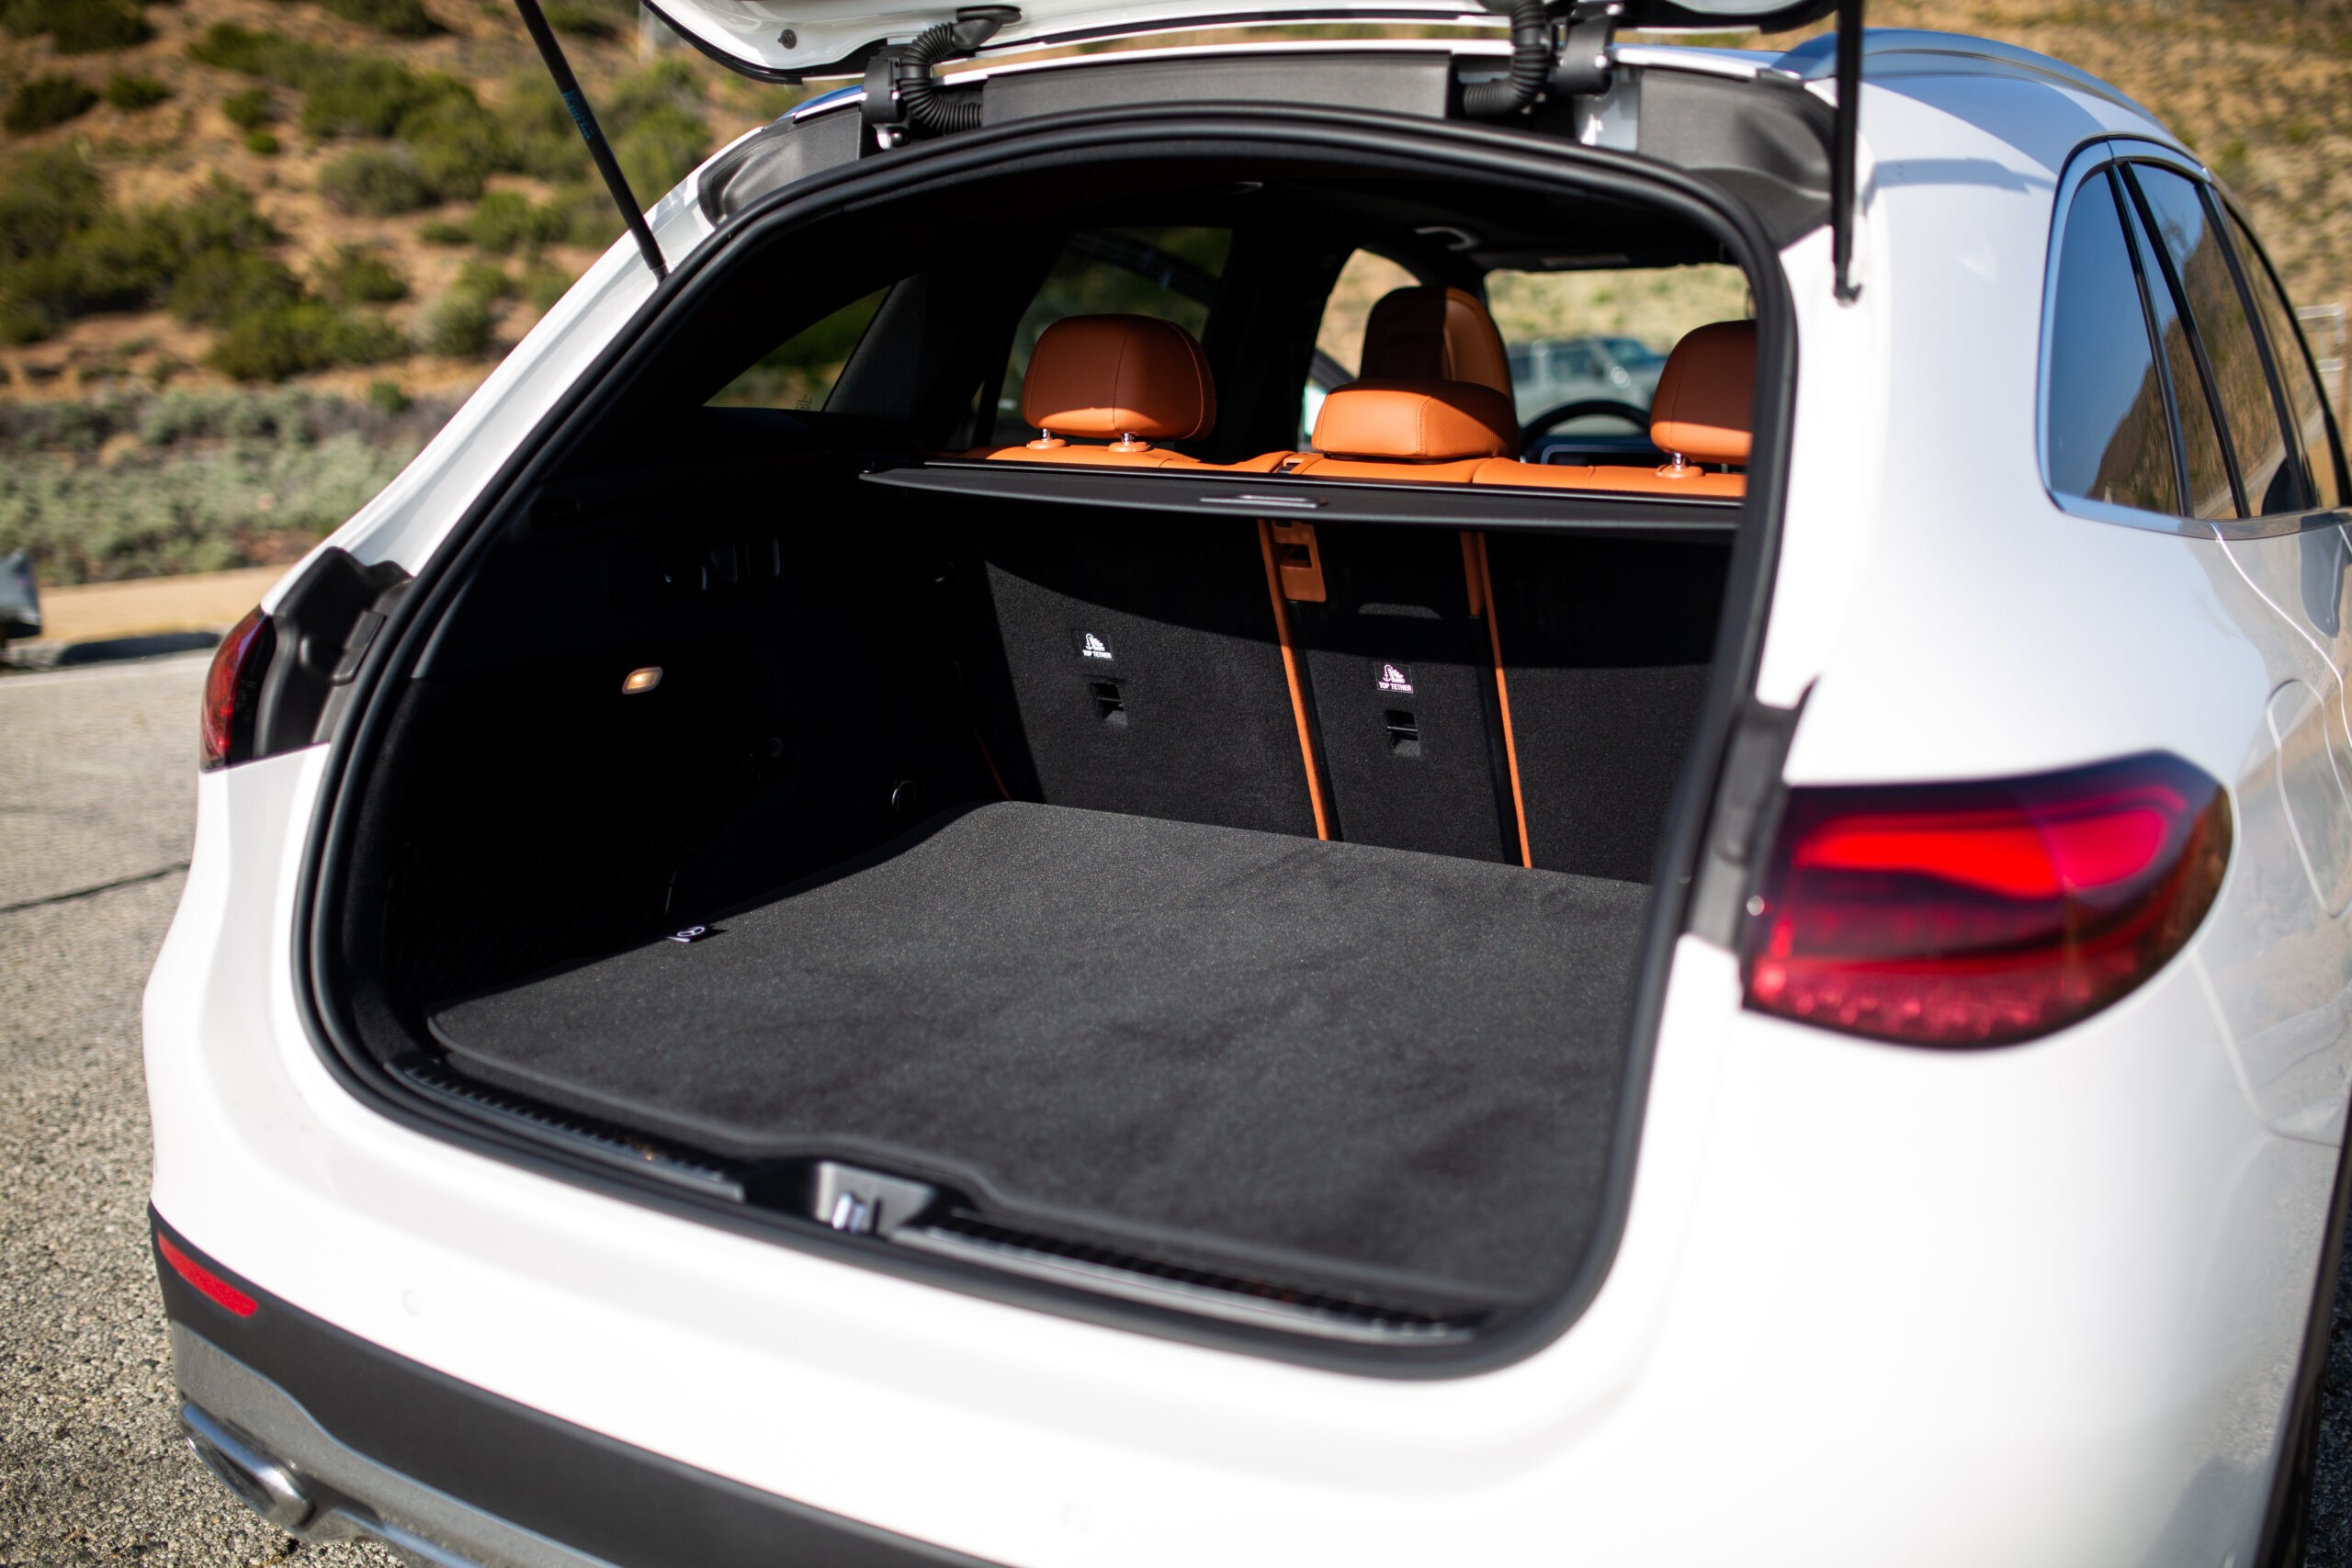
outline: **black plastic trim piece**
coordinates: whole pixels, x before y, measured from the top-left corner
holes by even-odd
[[[317,743],[341,712],[342,703],[385,622],[390,602],[409,582],[408,573],[394,562],[366,567],[340,546],[323,548],[281,596],[271,616],[277,645],[260,682],[251,756],[268,757]]]
[[[1085,1321],[1335,1371],[1393,1378],[1458,1377],[1491,1371],[1530,1356],[1557,1338],[1589,1306],[1613,1265],[1626,1222],[1668,973],[1687,917],[1691,877],[1734,717],[1754,687],[1779,541],[1798,354],[1792,306],[1771,239],[1751,209],[1716,184],[1637,156],[1521,130],[1340,109],[1235,105],[1127,107],[1114,113],[1062,115],[950,137],[811,176],[747,211],[680,262],[506,458],[423,570],[360,675],[353,721],[337,731],[324,765],[290,923],[297,1006],[328,1071],[373,1109],[422,1134],[650,1208],[846,1262]],[[390,724],[392,704],[379,699],[405,675],[496,536],[495,523],[556,466],[557,455],[594,423],[595,410],[659,351],[662,319],[728,264],[738,245],[816,225],[851,204],[916,198],[943,182],[1068,164],[1276,152],[1317,153],[1342,168],[1400,164],[1442,177],[1555,190],[1565,186],[1662,209],[1713,234],[1752,281],[1759,330],[1755,445],[1717,637],[1718,659],[1660,847],[1599,1228],[1556,1295],[1458,1348],[1365,1350],[1226,1325],[860,1243],[812,1224],[690,1195],[426,1100],[399,1085],[368,1053],[338,990],[336,891],[345,886],[364,763]]]
[[[941,460],[876,468],[860,476],[865,481],[900,489],[1038,503],[1107,506],[1203,515],[1290,517],[1324,524],[1374,523],[1511,531],[1547,531],[1616,537],[1731,540],[1740,525],[1738,502],[1481,486],[1414,485],[1404,482],[1320,480],[1306,476],[1201,474],[1192,470],[1091,468],[1064,464]]]
[[[149,1208],[151,1229],[256,1302],[256,1311],[242,1319],[216,1304],[182,1279],[151,1245],[168,1319],[287,1393],[324,1432],[372,1462],[498,1518],[622,1568],[763,1568],[783,1561],[839,1568],[990,1568],[983,1562],[751,1487],[559,1419],[409,1359],[300,1309],[220,1267]]]

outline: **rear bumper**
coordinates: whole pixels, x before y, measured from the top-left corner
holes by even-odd
[[[174,1366],[192,1447],[248,1506],[304,1540],[370,1539],[446,1568],[602,1568],[612,1563],[722,1567],[802,1561],[848,1568],[985,1568],[978,1559],[952,1553],[777,1497],[571,1425],[451,1378],[344,1332],[243,1280],[232,1281],[255,1308],[240,1317],[199,1293],[158,1256],[158,1272],[172,1329]],[[217,1276],[224,1271],[150,1213],[154,1229]]]

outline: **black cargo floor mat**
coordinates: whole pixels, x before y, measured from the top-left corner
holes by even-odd
[[[665,941],[440,1008],[431,1025],[462,1071],[579,1111],[739,1156],[828,1154],[958,1182],[1001,1215],[1309,1277],[1518,1300],[1562,1280],[1597,1223],[1646,887],[1386,849],[1012,802],[946,813],[875,853],[788,887],[691,945]]]

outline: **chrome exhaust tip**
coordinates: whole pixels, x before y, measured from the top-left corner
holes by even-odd
[[[249,1508],[274,1526],[293,1532],[315,1513],[314,1502],[293,1472],[234,1429],[220,1422],[194,1404],[183,1402],[179,1414],[186,1441],[196,1457]]]

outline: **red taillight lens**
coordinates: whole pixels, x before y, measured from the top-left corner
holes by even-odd
[[[250,759],[260,684],[275,643],[271,621],[256,607],[237,623],[218,646],[205,683],[199,738],[199,768],[208,771]]]
[[[2148,755],[2062,773],[1951,785],[1792,788],[1777,842],[1743,941],[1747,1003],[1761,1010],[1849,1032],[1920,1044],[1973,1045],[2009,1043],[2058,1030],[2122,998],[2178,952],[2213,901],[2228,858],[2232,828],[2227,795],[2219,783],[2175,756]]]
[[[196,1290],[236,1316],[251,1317],[258,1311],[258,1304],[254,1298],[221,1279],[199,1264],[168,1236],[159,1234],[155,1236],[159,1251],[166,1263]]]

